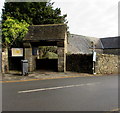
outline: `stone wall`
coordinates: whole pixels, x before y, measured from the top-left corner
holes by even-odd
[[[65,51],[64,47],[58,47],[57,51],[58,57],[58,71],[61,72],[65,72],[66,71],[66,67],[65,64],[66,66],[65,60],[66,54],[65,56]]]
[[[67,57],[64,49],[64,47],[58,47],[58,53],[59,57],[58,62],[58,71],[66,71],[64,70],[70,71],[84,73],[91,73],[93,72],[92,67],[93,69],[93,63],[92,58],[93,58],[92,54],[90,55],[85,55],[77,54],[67,55]],[[118,71],[120,64],[120,55],[103,54],[97,54],[97,58],[95,64],[95,73],[100,74],[116,74],[120,73],[119,69]],[[35,55],[34,57],[32,54],[32,48],[25,48],[25,59],[27,59],[29,63],[29,71],[34,71],[36,68],[36,60],[37,56]],[[3,53],[2,51],[2,73],[5,73],[9,72],[8,57],[8,51],[6,48]],[[65,58],[67,59],[64,59]]]
[[[103,54],[97,54],[95,65],[95,70],[94,72],[97,74],[116,74],[120,73],[119,69],[118,71],[120,64],[120,57],[119,55]],[[66,63],[67,71],[70,71],[84,73],[93,73],[93,62],[92,59],[93,61],[93,56],[91,55],[85,55],[77,54],[73,54],[71,55],[67,55],[67,61]]]
[[[103,54],[97,54],[97,57],[95,65],[95,72],[98,74],[117,74],[118,73],[119,63],[118,55]]]
[[[32,71],[35,71],[36,69],[36,63],[37,55],[33,55],[35,56],[32,56]]]
[[[30,72],[36,70],[36,61],[37,55],[32,55],[32,48],[25,48],[25,58],[24,59],[28,60],[28,71]]]
[[[7,73],[9,71],[8,58],[8,49],[4,49],[4,51],[2,53],[2,73]]]

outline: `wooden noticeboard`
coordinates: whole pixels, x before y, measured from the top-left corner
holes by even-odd
[[[11,49],[12,51],[12,57],[23,57],[23,48],[13,48]]]

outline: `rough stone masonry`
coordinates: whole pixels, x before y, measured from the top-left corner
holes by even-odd
[[[95,72],[98,74],[118,74],[119,72],[119,66],[120,62],[119,59],[119,55],[105,54],[97,54],[97,60],[95,66]]]

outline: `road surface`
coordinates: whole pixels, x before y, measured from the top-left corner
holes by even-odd
[[[45,80],[30,81],[24,82],[3,83],[2,85],[3,97],[3,111],[110,111],[118,108],[118,76],[116,75],[112,76],[84,77],[68,78]]]

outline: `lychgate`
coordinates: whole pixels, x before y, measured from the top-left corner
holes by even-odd
[[[38,56],[38,54],[34,54],[33,52],[35,49],[36,48],[40,46],[57,46],[57,52],[58,56],[57,63],[57,71],[61,72],[65,72],[66,70],[66,55],[67,49],[66,51],[67,41],[67,28],[65,24],[51,24],[47,25],[34,25],[29,27],[29,31],[23,40],[24,40],[24,59],[28,60],[28,66],[29,64],[28,69],[29,71],[33,71],[36,70],[36,60]]]

